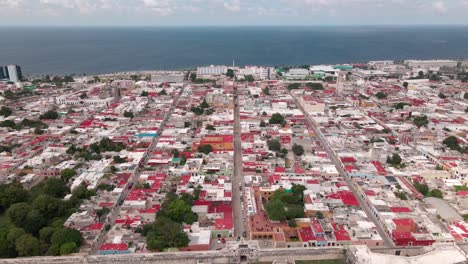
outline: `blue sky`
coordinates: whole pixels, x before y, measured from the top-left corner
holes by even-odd
[[[0,25],[8,26],[15,25],[82,25],[116,26],[133,25],[162,26],[211,25],[215,26],[230,25],[432,25],[457,24],[468,25],[468,0],[255,0],[101,0],[0,0]]]

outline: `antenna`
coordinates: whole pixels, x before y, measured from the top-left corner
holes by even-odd
[[[235,67],[235,60],[233,58],[233,67]]]

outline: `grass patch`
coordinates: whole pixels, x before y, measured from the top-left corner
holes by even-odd
[[[454,188],[456,192],[461,191],[468,191],[468,187],[466,186],[454,186]]]

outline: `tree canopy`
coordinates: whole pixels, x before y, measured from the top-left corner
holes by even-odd
[[[10,116],[13,112],[9,107],[3,106],[2,106],[0,110],[0,116],[2,116],[6,117]]]
[[[444,139],[442,143],[446,146],[452,150],[458,151],[463,154],[466,153],[468,153],[468,148],[463,148],[459,145],[457,137],[453,136],[450,136],[445,139]]]
[[[267,212],[270,219],[276,221],[292,220],[292,219],[304,217],[304,208],[303,193],[306,187],[299,185],[293,184],[290,192],[286,192],[286,191],[282,189],[278,190],[270,197],[268,203],[264,206]]]
[[[59,114],[56,111],[50,110],[44,113],[45,114],[40,115],[39,119],[50,119],[54,120],[59,118]]]
[[[302,156],[304,153],[305,152],[303,146],[296,144],[294,144],[292,148],[293,153],[297,156]]]
[[[206,155],[207,155],[213,151],[213,149],[211,145],[207,144],[203,145],[200,145],[197,150],[198,152],[203,153]]]
[[[269,150],[274,151],[279,151],[281,150],[281,146],[280,142],[276,139],[272,139],[272,140],[267,141],[267,143]]]
[[[429,124],[429,120],[428,120],[427,116],[423,115],[422,116],[418,116],[413,119],[413,121],[414,125],[418,127],[419,128],[423,126],[427,126]]]
[[[379,92],[374,95],[379,99],[383,99],[387,98],[387,95],[386,94],[382,92]]]
[[[269,124],[280,124],[280,125],[284,126],[286,122],[283,116],[279,113],[274,113],[271,117],[269,121]]]

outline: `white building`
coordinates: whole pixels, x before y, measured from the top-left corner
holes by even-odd
[[[265,67],[249,66],[244,67],[246,68],[240,69],[239,68],[238,74],[241,75],[252,75],[256,79],[266,80],[271,79],[271,78],[275,71],[273,67]]]
[[[151,76],[151,81],[157,83],[180,83],[184,81],[184,73],[182,72],[157,72]]]
[[[198,76],[209,75],[219,75],[226,74],[228,69],[228,67],[226,66],[218,66],[210,65],[212,66],[204,67],[198,67],[197,70],[197,74]]]
[[[405,60],[404,63],[410,67],[415,68],[429,69],[445,67],[456,67],[458,63],[457,61],[451,60]]]
[[[286,74],[285,72],[284,77],[287,79],[303,79],[307,78],[310,74],[308,69],[296,68],[292,68],[294,69],[290,69]]]
[[[17,82],[21,81],[22,77],[22,74],[21,69],[19,66],[15,65],[8,65],[7,68],[10,82]]]

